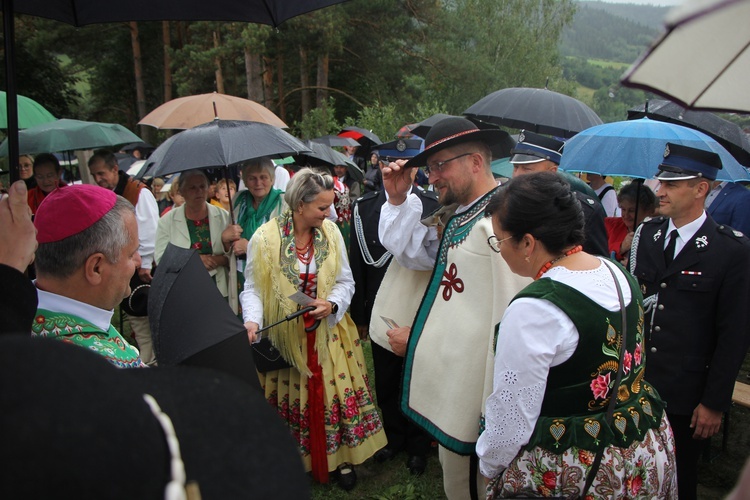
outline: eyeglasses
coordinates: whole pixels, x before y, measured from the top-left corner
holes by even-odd
[[[487,242],[490,247],[494,252],[499,253],[501,252],[501,244],[505,241],[514,237],[510,236],[502,239],[498,239],[495,235],[491,235],[487,240]]]
[[[465,153],[446,160],[438,162],[435,162],[431,164],[426,164],[425,169],[428,174],[431,172],[439,173],[443,171],[445,167],[444,166],[448,163],[460,158],[471,155],[474,153]]]

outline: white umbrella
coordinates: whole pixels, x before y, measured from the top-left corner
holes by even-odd
[[[666,31],[629,69],[623,77],[622,82],[626,86],[639,88],[659,94],[691,108],[719,111],[750,112],[750,93],[747,86],[750,76],[750,0],[686,0],[684,4],[671,10],[665,19]]]

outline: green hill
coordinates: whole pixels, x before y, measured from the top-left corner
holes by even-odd
[[[563,33],[560,46],[561,55],[568,57],[595,59],[625,63],[632,63],[650,44],[659,34],[661,21],[669,8],[627,4],[613,4],[601,2],[580,2],[572,23]]]

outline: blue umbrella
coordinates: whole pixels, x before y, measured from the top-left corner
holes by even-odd
[[[567,141],[564,147],[560,168],[569,171],[598,173],[602,175],[634,177],[648,179],[655,175],[663,158],[666,143],[669,142],[716,152],[721,158],[723,168],[719,171],[718,180],[735,181],[750,180],[750,175],[724,147],[707,135],[699,131],[678,125],[642,118],[643,119],[609,123],[588,128]]]

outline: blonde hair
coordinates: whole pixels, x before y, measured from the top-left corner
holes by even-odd
[[[310,203],[316,198],[319,193],[332,190],[334,184],[333,177],[327,173],[318,173],[309,168],[303,168],[296,173],[291,179],[284,194],[284,200],[291,210],[295,210],[304,203]]]

